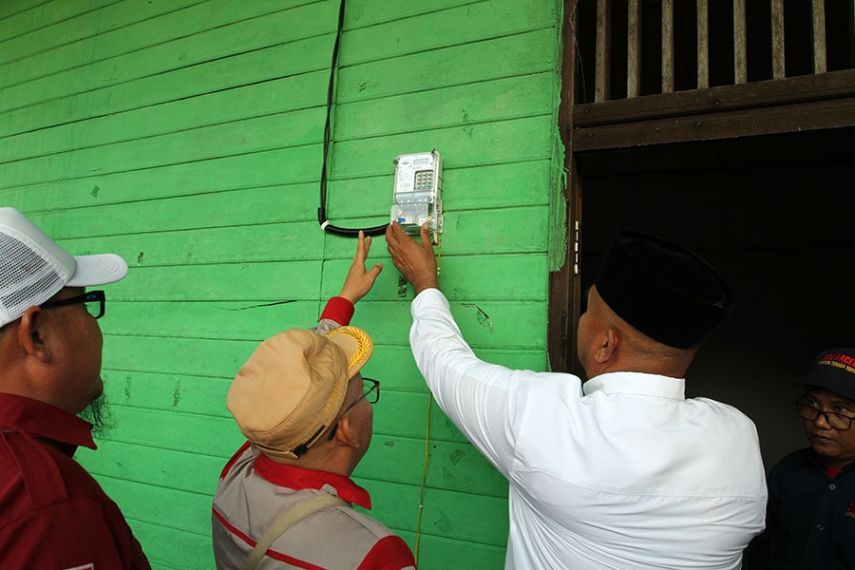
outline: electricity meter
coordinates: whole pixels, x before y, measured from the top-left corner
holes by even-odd
[[[411,235],[419,235],[421,226],[427,223],[433,245],[438,244],[439,235],[442,231],[441,168],[441,158],[439,153],[435,150],[431,152],[398,155],[395,159],[395,176],[393,202],[391,210],[391,221],[397,222],[405,232]]]

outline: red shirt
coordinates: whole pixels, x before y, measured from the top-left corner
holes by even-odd
[[[72,458],[79,444],[94,449],[90,423],[51,405],[22,396],[0,393],[0,521],[0,568],[91,569],[150,569],[149,563],[116,504],[110,500],[92,476]]]

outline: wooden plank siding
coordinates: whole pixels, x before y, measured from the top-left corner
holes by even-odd
[[[130,263],[126,280],[108,287],[103,376],[112,419],[95,452],[81,450],[77,456],[121,507],[156,569],[211,569],[210,508],[220,468],[242,440],[224,404],[231,378],[260,341],[286,327],[313,325],[326,299],[339,291],[355,242],[322,233],[316,220],[326,88],[338,0],[78,0],[10,0],[0,4],[0,205],[19,207],[75,255],[115,250]],[[546,324],[555,199],[561,189],[558,114],[562,3],[533,0],[426,0],[419,3],[349,0],[343,37],[334,120],[328,212],[335,223],[350,226],[381,223],[388,217],[394,155],[436,148],[443,154],[446,218],[440,261],[443,287],[468,341],[482,358],[512,367],[544,370],[547,366]],[[376,408],[373,447],[354,474],[374,497],[372,513],[419,550],[419,568],[494,568],[502,566],[507,535],[507,484],[432,403],[408,349],[410,291],[403,294],[381,237],[370,255],[387,266],[373,292],[359,305],[354,322],[370,331],[377,346],[366,373],[383,381],[383,396]]]

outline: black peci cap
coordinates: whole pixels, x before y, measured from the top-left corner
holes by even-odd
[[[855,348],[838,348],[824,351],[819,354],[810,370],[796,381],[797,383],[824,389],[838,394],[850,400],[855,401]]]
[[[596,287],[600,296],[615,313],[639,331],[659,342],[675,348],[693,348],[699,345],[729,313],[733,306],[732,296],[723,278],[712,266],[695,254],[663,239],[633,231],[621,230],[615,234],[596,281]]]

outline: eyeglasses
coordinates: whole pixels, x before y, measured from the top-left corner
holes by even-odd
[[[822,410],[808,401],[798,400],[796,405],[800,415],[804,420],[812,421],[816,421],[819,416],[823,415],[830,426],[838,430],[847,430],[851,427],[854,417],[839,413]]]
[[[39,306],[44,309],[52,308],[75,304],[83,304],[87,312],[97,320],[105,314],[105,294],[103,290],[93,290],[85,293],[81,295],[55,301],[48,301]]]
[[[365,398],[372,405],[379,402],[380,394],[380,382],[377,380],[363,377],[363,394],[357,399],[347,406],[342,412],[339,417],[343,416],[358,403]],[[336,433],[338,425],[338,421],[337,420],[330,433],[327,437],[327,441],[331,441],[334,437]]]

